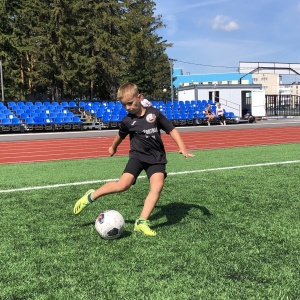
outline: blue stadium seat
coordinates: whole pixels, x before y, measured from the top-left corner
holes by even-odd
[[[11,119],[6,117],[2,119],[0,119],[0,124],[3,125],[10,125],[11,123]]]
[[[44,119],[48,118],[50,116],[45,112],[43,112],[39,114],[40,117]]]
[[[11,120],[16,116],[12,113],[10,113],[6,115],[8,119],[9,118]]]
[[[48,106],[46,106],[43,104],[39,106],[39,109],[43,111],[47,110],[48,108]]]
[[[34,112],[39,115],[42,114],[43,110],[38,108],[37,110],[36,108]],[[27,110],[27,112],[28,112],[28,111]]]
[[[25,110],[19,109],[15,111],[15,115],[19,117],[21,116],[22,113],[23,115],[24,111]]]
[[[43,130],[44,128],[45,123],[43,118],[39,116],[38,116],[34,118],[34,123],[35,121],[34,128],[36,130]]]
[[[13,113],[12,112],[10,109],[9,109],[5,109],[1,112],[7,116]]]
[[[62,117],[57,116],[57,118],[56,116],[53,120],[53,122],[55,129],[59,130],[63,129],[64,121]]]
[[[9,108],[13,107],[17,105],[16,102],[12,101],[9,101],[7,107]],[[2,102],[1,101],[1,103],[2,103]]]
[[[74,101],[70,101],[69,104],[69,108],[76,108],[77,106],[76,102]]]
[[[208,103],[208,101],[206,100],[201,100],[202,102],[202,106],[206,107]]]
[[[74,116],[73,119],[73,129],[78,130],[82,130],[82,121],[79,116]]]
[[[235,114],[233,112],[229,112],[228,117],[232,119],[236,118]]]
[[[53,120],[51,118],[47,117],[43,119],[44,123],[44,129],[48,131],[50,131],[51,129],[51,132],[54,128]]]
[[[67,130],[68,130],[72,129],[73,125],[73,118],[68,116],[65,116],[63,120],[63,128]]]
[[[11,119],[7,118],[2,118],[4,119],[0,119],[0,127],[2,131],[10,131],[11,129]]]
[[[21,131],[22,127],[21,126],[23,125],[20,119],[16,117],[14,117],[11,121],[11,130],[14,131]]]
[[[34,128],[35,122],[33,118],[29,117],[25,119],[25,121],[26,129],[32,131]]]
[[[61,104],[61,106],[63,106],[65,108],[69,108],[69,103],[67,101],[63,101]]]
[[[50,112],[49,114],[49,118],[53,119],[52,120],[56,118],[57,116],[58,115],[54,112]]]

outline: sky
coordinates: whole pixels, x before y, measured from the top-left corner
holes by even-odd
[[[166,27],[158,30],[157,34],[164,40],[174,45],[166,50],[169,58],[174,59],[174,68],[179,68],[183,70],[183,74],[198,74],[217,73],[238,72],[239,62],[267,62],[300,63],[300,0],[218,0],[156,0],[155,15],[162,15],[162,20]],[[289,75],[284,77],[286,82],[300,81],[300,75]]]

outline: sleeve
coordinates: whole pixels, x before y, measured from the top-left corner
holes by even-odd
[[[129,133],[128,129],[124,121],[124,119],[123,119],[120,124],[119,127],[119,133],[118,133],[120,137],[122,140],[126,138],[126,137]]]
[[[171,121],[167,119],[165,115],[163,115],[159,110],[158,114],[158,118],[159,122],[158,121],[159,129],[160,129],[164,130],[168,135],[175,127]]]

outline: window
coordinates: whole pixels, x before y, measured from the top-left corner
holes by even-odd
[[[215,91],[213,92],[209,92],[209,99],[214,101],[215,102],[219,102],[219,91]],[[213,98],[214,96],[214,100]]]

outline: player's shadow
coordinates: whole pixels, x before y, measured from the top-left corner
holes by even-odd
[[[191,209],[198,209],[202,214],[203,215],[209,218],[212,216],[211,212],[205,207],[200,205],[184,203],[180,202],[174,202],[176,203],[171,203],[166,205],[156,206],[156,208],[161,208],[159,209],[161,210],[154,214],[149,218],[152,220],[157,220],[166,217],[167,221],[154,226],[151,228],[154,228],[166,226],[170,226],[178,223],[182,220],[184,219]]]

